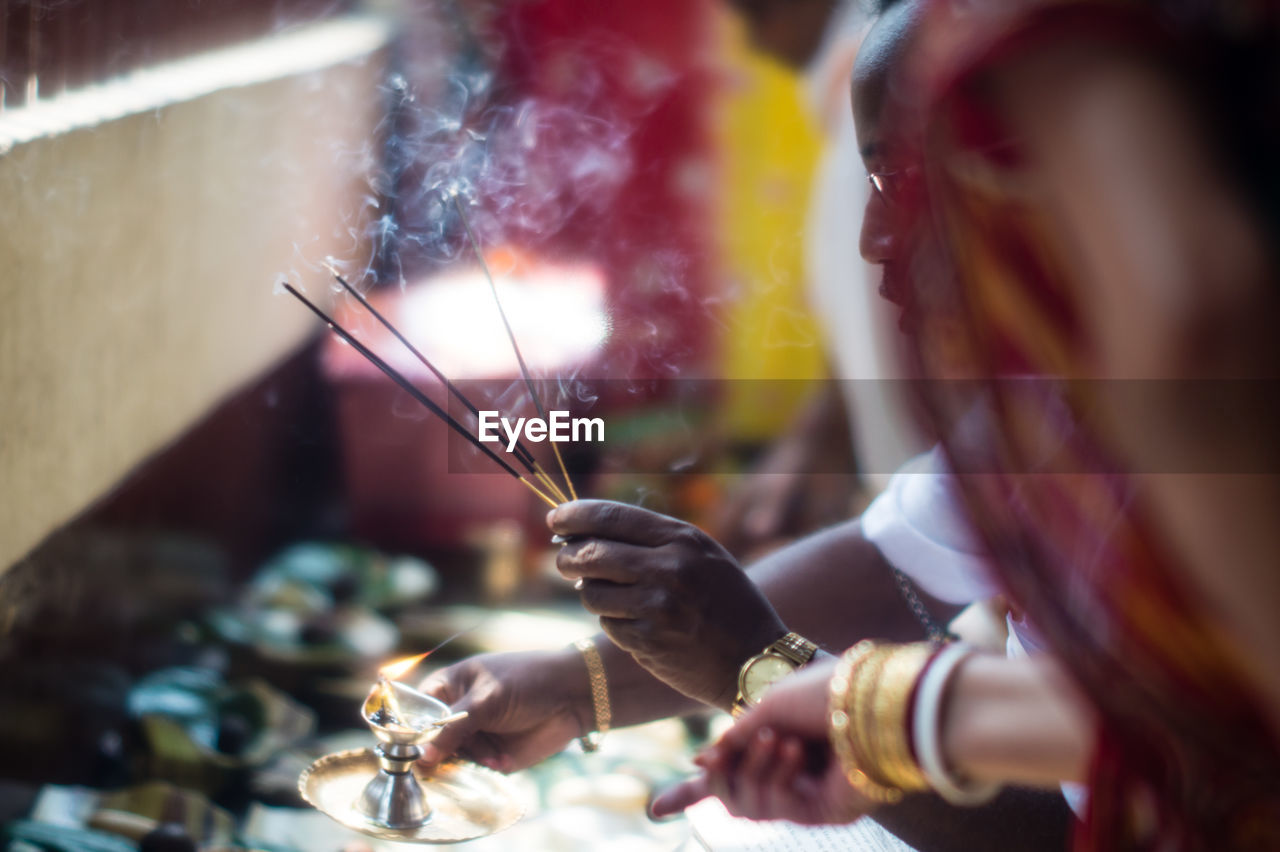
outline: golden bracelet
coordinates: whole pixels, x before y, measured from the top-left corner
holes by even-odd
[[[928,789],[928,782],[912,757],[908,726],[909,702],[916,682],[934,650],[929,643],[906,645],[879,645],[862,641],[843,656],[837,666],[830,684],[830,735],[833,749],[850,784],[863,796],[875,802],[892,803],[899,801],[905,792]]]
[[[909,739],[909,702],[916,682],[932,653],[932,647],[927,642],[911,645],[883,645],[863,663],[865,674],[855,679],[854,689],[850,699],[858,709],[853,744],[861,766],[881,786],[911,791],[928,789],[927,781],[912,757]]]
[[[850,735],[851,720],[847,710],[853,667],[874,647],[868,642],[861,642],[845,652],[838,661],[829,684],[829,739],[834,753],[844,775],[848,778],[857,768],[851,752]],[[851,777],[849,783],[857,787]]]
[[[930,643],[921,642],[892,648],[887,657],[872,700],[874,715],[874,727],[879,747],[877,765],[891,785],[907,791],[928,790],[928,782],[912,755],[910,740],[910,700],[915,686],[934,650]]]
[[[574,646],[582,655],[587,670],[591,692],[595,730],[585,734],[578,739],[584,751],[593,752],[599,748],[601,738],[610,728],[612,716],[605,670],[598,650],[592,638],[583,638],[575,641]]]
[[[846,696],[847,710],[853,723],[850,732],[850,742],[855,761],[864,774],[882,788],[898,789],[882,768],[885,760],[876,723],[875,700],[887,661],[894,647],[889,645],[879,645],[857,665],[853,675],[850,692]]]
[[[865,798],[878,803],[894,803],[901,799],[903,791],[879,784],[863,770],[854,746],[856,724],[853,718],[861,711],[850,702],[862,665],[877,649],[873,643],[864,640],[843,654],[830,681],[830,719],[829,738],[844,775],[849,784]]]

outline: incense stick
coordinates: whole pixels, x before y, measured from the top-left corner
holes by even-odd
[[[535,474],[539,481],[545,485],[563,502],[568,502],[570,498],[565,495],[563,491],[555,481],[541,468],[540,464],[535,460],[534,465],[536,469]]]
[[[463,720],[469,716],[469,711],[457,711],[446,716],[428,723],[427,727],[442,727],[457,721]]]
[[[475,436],[394,369],[287,282],[283,287],[328,325],[330,329],[421,404],[486,455],[512,476],[524,484],[536,495],[554,509],[558,504],[488,448]]]
[[[470,411],[474,416],[479,417],[479,409],[385,317],[331,265],[326,263],[325,267],[346,292],[353,296],[431,372],[445,385],[446,389]],[[513,452],[526,469],[550,489],[553,495],[563,503],[568,499],[561,490],[546,474],[531,452],[523,443],[518,441]]]
[[[355,297],[366,310],[371,314],[398,340],[438,379],[445,385],[446,389],[474,415],[479,416],[478,408],[432,363],[381,313],[330,264],[324,263],[326,268],[347,293]],[[520,452],[516,453],[524,461],[531,459],[528,451],[521,443],[515,447]]]
[[[462,206],[457,192],[452,192],[452,199],[471,245],[489,285],[525,382],[540,418],[546,421],[547,416],[536,390],[510,324],[501,303],[495,282],[473,230]],[[578,499],[573,484],[556,443],[552,441],[551,446],[573,501]]]

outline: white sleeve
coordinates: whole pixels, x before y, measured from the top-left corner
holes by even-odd
[[[963,604],[992,597],[1000,591],[990,572],[986,555],[960,508],[954,482],[939,448],[935,448],[912,459],[894,474],[885,489],[862,514],[861,526],[864,537],[873,543],[893,566],[908,576],[925,592],[946,603]]]

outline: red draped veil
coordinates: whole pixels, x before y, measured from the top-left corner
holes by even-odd
[[[1181,2],[1175,15],[1158,3],[938,0],[929,4],[909,61],[890,83],[890,113],[920,180],[896,212],[911,237],[912,353],[920,378],[921,401],[957,473],[972,522],[983,537],[1015,609],[1022,611],[1087,692],[1101,720],[1101,737],[1091,768],[1088,815],[1075,840],[1081,849],[1280,849],[1280,757],[1249,686],[1222,637],[1179,578],[1177,555],[1161,545],[1123,460],[1110,455],[1088,423],[1100,394],[1140,392],[1140,386],[1091,380],[1087,330],[1068,275],[1067,248],[1046,222],[1022,153],[985,93],[984,76],[1010,56],[1066,34],[1101,39],[1175,59],[1182,67],[1214,60],[1218,4]],[[1274,4],[1223,3],[1237,14],[1232,37],[1275,38]]]

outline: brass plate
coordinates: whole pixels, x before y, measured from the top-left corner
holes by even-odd
[[[501,774],[470,762],[452,761],[440,766],[431,777],[416,773],[433,813],[423,825],[411,828],[394,829],[376,825],[367,820],[355,807],[366,785],[378,772],[378,761],[371,748],[329,754],[315,761],[299,778],[299,791],[307,802],[346,827],[377,838],[402,842],[431,843],[453,843],[489,835],[510,827],[523,816],[524,806],[510,781]]]

